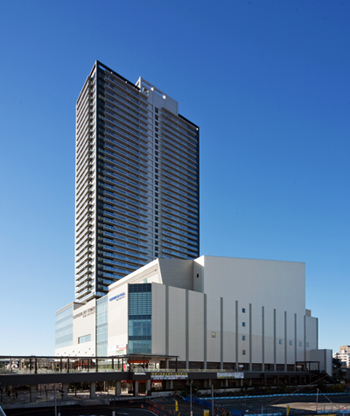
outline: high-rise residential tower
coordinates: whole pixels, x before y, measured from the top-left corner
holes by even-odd
[[[78,98],[76,108],[76,198],[75,237],[75,300],[80,302],[105,295],[110,284],[156,258],[192,259],[199,256],[199,128],[178,113],[178,103],[142,78],[133,84],[101,63],[96,62]]]

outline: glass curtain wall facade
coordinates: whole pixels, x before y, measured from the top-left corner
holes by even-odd
[[[177,113],[177,103],[141,78],[133,84],[102,64],[96,62],[77,100],[76,115],[76,189],[75,250],[75,299],[80,302],[106,295],[109,285],[158,257],[191,259],[199,256],[199,128]]]
[[[97,305],[96,314],[96,356],[107,356],[108,342],[108,296],[104,296],[96,301],[96,307]]]
[[[66,307],[60,311],[56,312],[55,319],[55,348],[59,348],[72,345],[73,343],[73,304]]]
[[[128,346],[130,354],[137,353],[143,353],[147,354],[152,352],[151,335],[152,309],[152,299],[151,284],[129,284],[128,299]]]

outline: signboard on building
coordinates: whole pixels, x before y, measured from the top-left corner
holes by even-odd
[[[244,373],[242,372],[225,372],[221,373],[217,373],[217,378],[219,379],[224,378],[228,378],[243,379],[244,377]]]
[[[94,306],[90,308],[73,316],[73,320],[74,319],[81,317],[85,318],[86,317],[94,313],[95,311],[95,306]]]
[[[167,373],[165,372],[159,373],[155,372],[157,373],[151,373],[151,379],[156,380],[178,380],[187,379],[188,377],[188,373],[170,373],[172,372]]]
[[[117,300],[116,301],[123,299],[124,297],[125,299],[125,292],[121,293],[109,299],[109,301]]]
[[[108,347],[108,355],[116,356],[120,355],[124,355],[127,354],[127,344],[123,344],[121,345],[112,345]]]

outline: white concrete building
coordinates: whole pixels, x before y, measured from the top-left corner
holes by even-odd
[[[183,368],[210,368],[284,371],[297,369],[301,362],[325,360],[313,358],[318,355],[318,319],[311,316],[311,312],[305,308],[305,263],[205,256],[192,260],[156,259],[110,286],[108,294],[100,299],[81,304],[74,303],[57,312],[56,321],[61,329],[66,326],[71,341],[64,347],[56,348],[55,356],[116,356],[126,354],[151,354],[159,356],[178,356],[179,366]],[[322,368],[329,370],[328,354]]]
[[[350,346],[346,345],[343,345],[339,347],[339,352],[333,354],[333,358],[339,359],[341,361],[342,365],[342,367],[346,368],[350,368]]]

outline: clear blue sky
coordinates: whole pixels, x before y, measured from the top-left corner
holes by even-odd
[[[95,60],[99,60],[134,83],[140,75],[178,101],[180,113],[201,127],[201,254],[264,259],[302,261],[306,263],[306,305],[319,320],[320,347],[337,350],[340,344],[350,344],[347,294],[350,289],[350,226],[349,222],[350,136],[350,2],[333,0],[273,0],[185,1],[181,0],[99,1],[94,0],[56,1],[39,0],[23,1],[12,0],[0,2],[0,111],[1,125],[0,173],[1,189],[0,220],[0,355],[52,355],[54,351],[54,312],[74,299],[74,190],[75,102]]]

